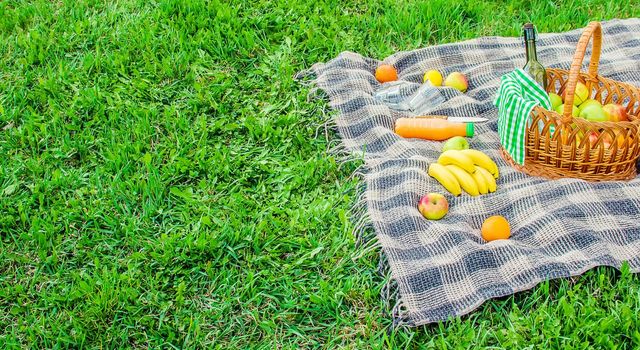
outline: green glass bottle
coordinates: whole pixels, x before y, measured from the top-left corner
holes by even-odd
[[[525,45],[527,61],[523,69],[526,72],[546,91],[547,83],[547,79],[545,67],[537,60],[536,43],[536,32],[532,23],[526,23],[523,27],[523,33]]]

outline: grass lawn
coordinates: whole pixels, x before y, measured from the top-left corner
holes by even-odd
[[[397,51],[489,35],[517,36],[522,22],[532,19],[541,32],[562,31],[586,25],[589,20],[640,16],[640,1],[531,1],[521,0],[476,2],[459,0],[405,1],[235,1],[230,4],[200,0],[104,1],[92,0],[0,1],[0,348],[337,348],[479,348],[586,348],[593,347],[630,349],[640,347],[640,279],[626,271],[598,268],[577,279],[543,283],[534,290],[487,303],[473,314],[453,321],[410,330],[387,331],[391,322],[379,295],[385,280],[377,274],[378,252],[356,249],[348,213],[359,181],[349,177],[358,163],[341,163],[327,153],[328,141],[316,133],[324,101],[307,101],[307,89],[291,79],[296,72],[348,50],[381,59]]]

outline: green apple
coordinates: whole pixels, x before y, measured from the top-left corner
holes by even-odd
[[[442,152],[444,152],[448,150],[462,150],[469,149],[469,144],[466,138],[460,136],[456,136],[447,140],[443,145]]]
[[[573,104],[576,106],[580,105],[588,99],[589,99],[589,92],[586,86],[582,83],[578,82],[575,89],[574,96]]]
[[[589,106],[589,105],[596,104],[602,106],[602,105],[599,101],[592,99],[588,99],[578,106],[581,112],[584,108],[585,108]]]
[[[562,114],[560,115],[564,114],[564,108],[565,104],[561,104],[554,109],[557,113]],[[579,116],[579,109],[575,106],[576,105],[572,106],[572,116],[575,117]]]
[[[555,110],[556,107],[563,104],[562,98],[558,95],[554,93],[549,93],[549,97],[551,104],[551,109],[554,110]]]
[[[580,111],[579,116],[584,119],[594,122],[603,122],[608,120],[607,116],[604,111],[602,106],[598,104],[591,104]]]

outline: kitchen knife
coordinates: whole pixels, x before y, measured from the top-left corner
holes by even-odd
[[[486,122],[489,120],[487,118],[479,117],[452,117],[436,115],[430,115],[426,116],[419,116],[415,118],[434,118],[443,119],[447,120],[451,122],[474,123],[481,123]]]

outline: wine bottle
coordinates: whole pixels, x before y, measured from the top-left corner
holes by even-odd
[[[536,32],[532,23],[526,23],[523,27],[523,33],[527,60],[523,70],[529,74],[546,92],[547,80],[545,67],[537,60],[536,43]]]

